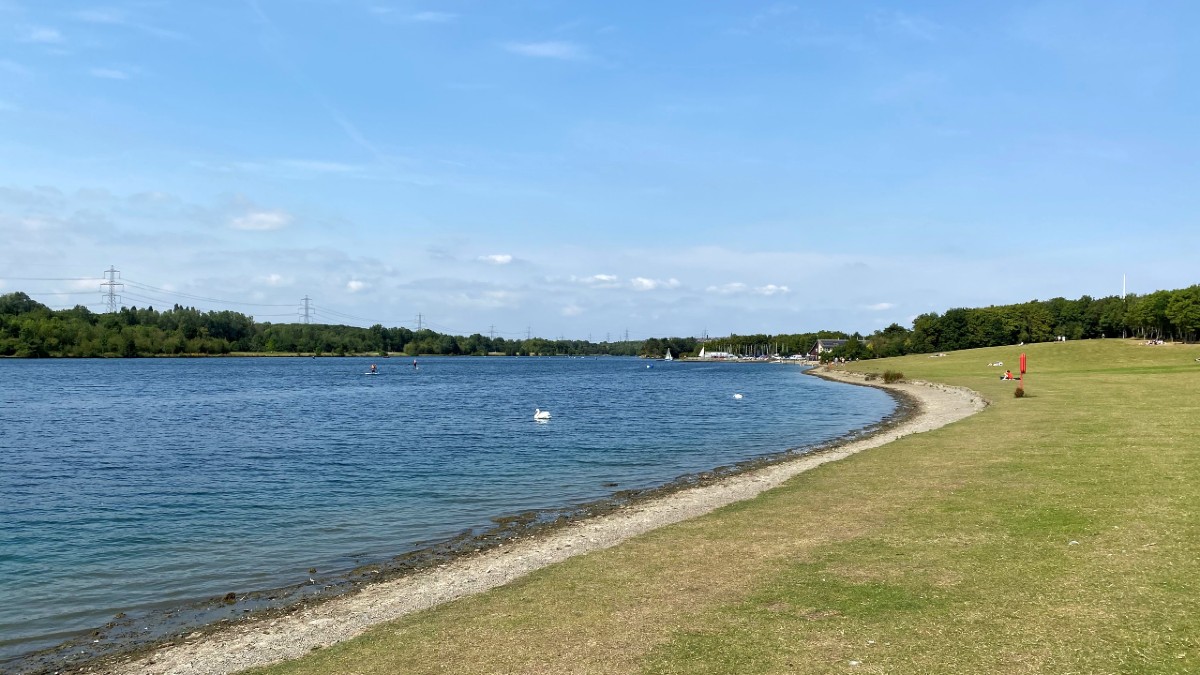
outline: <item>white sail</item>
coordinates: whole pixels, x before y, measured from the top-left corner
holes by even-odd
[[[667,361],[672,361],[673,359],[671,352],[669,348],[668,347],[665,351],[665,356],[664,360]]]

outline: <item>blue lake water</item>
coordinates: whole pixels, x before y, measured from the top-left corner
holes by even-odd
[[[879,421],[895,410],[893,399],[878,390],[832,383],[802,374],[801,368],[775,364],[665,363],[623,358],[422,358],[416,370],[409,359],[323,358],[233,358],[227,359],[63,360],[0,360],[0,668],[19,655],[103,625],[120,611],[134,617],[196,600],[303,583],[315,567],[323,574],[342,572],[474,529],[488,528],[496,516],[581,504],[626,489],[648,488],[719,466],[824,442]],[[547,424],[532,420],[535,406],[553,412]],[[378,376],[364,375],[372,361],[381,367]]]

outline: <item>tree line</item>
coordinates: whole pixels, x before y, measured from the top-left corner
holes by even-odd
[[[1086,295],[1076,300],[1062,298],[982,308],[954,308],[942,314],[928,313],[915,317],[912,330],[893,324],[868,336],[854,335],[852,340],[828,354],[829,358],[871,358],[897,356],[912,353],[928,353],[1023,343],[1052,341],[1061,338],[1070,340],[1120,337],[1191,342],[1200,337],[1200,284],[1183,289],[1158,291],[1145,295],[1111,296],[1097,299]]]
[[[230,311],[203,311],[178,305],[163,311],[152,308],[125,307],[114,313],[96,313],[81,305],[66,310],[52,310],[21,292],[0,295],[0,356],[35,357],[125,357],[204,355],[251,353],[313,355],[389,354],[424,355],[638,355],[644,343],[637,341],[593,343],[581,340],[509,339],[481,335],[459,336],[443,334],[427,329],[387,328],[379,324],[366,328],[327,324],[278,324],[254,321],[253,317]]]
[[[66,310],[52,310],[19,291],[0,296],[0,356],[33,357],[128,357],[174,355],[221,355],[235,352],[318,355],[381,354],[432,355],[598,355],[664,357],[668,349],[674,357],[695,356],[702,346],[742,356],[807,354],[817,339],[840,338],[848,341],[822,358],[873,358],[1052,340],[1115,337],[1193,341],[1200,335],[1200,284],[1186,288],[1137,296],[1048,300],[980,308],[958,308],[917,316],[910,330],[895,323],[868,336],[831,331],[773,335],[735,335],[707,341],[677,337],[598,343],[583,340],[509,339],[481,335],[455,336],[424,329],[388,328],[378,324],[367,328],[326,324],[274,324],[232,311],[203,311],[178,305],[166,310],[130,307],[111,313],[98,314],[81,305]]]

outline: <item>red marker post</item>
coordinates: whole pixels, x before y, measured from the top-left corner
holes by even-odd
[[[1023,387],[1024,376],[1026,372],[1027,362],[1025,353],[1021,353],[1019,361],[1019,368],[1021,377],[1020,378],[1022,386]]]

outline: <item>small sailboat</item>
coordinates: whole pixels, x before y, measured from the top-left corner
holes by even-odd
[[[665,351],[665,356],[663,360],[666,361],[674,361],[673,357],[669,348],[668,347]]]

